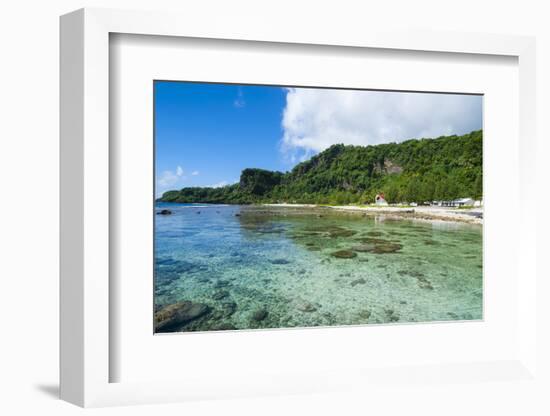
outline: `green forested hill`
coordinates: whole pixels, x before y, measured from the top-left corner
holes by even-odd
[[[166,202],[238,203],[281,202],[337,204],[358,203],[372,203],[377,193],[384,192],[388,202],[420,202],[434,200],[446,200],[464,197],[482,198],[482,130],[461,136],[449,136],[432,139],[410,140],[404,142],[367,146],[334,145],[310,159],[295,166],[290,172],[284,173],[250,168],[243,170],[239,183],[220,188],[185,188],[164,193],[160,200]]]

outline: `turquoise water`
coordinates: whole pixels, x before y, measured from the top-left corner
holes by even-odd
[[[307,210],[271,209],[236,206],[173,204],[158,204],[157,209],[168,208],[173,215],[155,215],[155,310],[180,302],[188,301],[201,305],[206,312],[168,330],[169,332],[371,324],[482,319],[482,227],[444,222],[431,223],[408,220],[391,220],[382,216],[370,216],[328,213],[326,209],[309,215]]]

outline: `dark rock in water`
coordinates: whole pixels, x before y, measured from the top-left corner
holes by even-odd
[[[240,213],[236,213],[235,215],[236,217],[240,217],[242,215]]]
[[[232,301],[227,301],[229,302],[224,302],[222,305],[222,311],[225,317],[227,317],[231,316],[235,313],[237,309],[237,305],[236,303]]]
[[[330,232],[329,235],[331,238],[344,237],[350,237],[356,234],[358,232],[357,231],[345,229],[341,229],[343,230],[338,230]]]
[[[227,330],[234,330],[238,329],[232,324],[228,323],[221,323],[221,324],[211,327],[210,330],[218,331]]]
[[[157,258],[155,266],[155,279],[159,282],[171,282],[177,280],[184,274],[190,274],[202,272],[208,270],[208,266],[202,264],[185,261],[177,260],[170,258]]]
[[[155,259],[156,265],[162,266],[167,265],[173,265],[178,264],[178,261],[174,259],[171,257],[159,257]]]
[[[397,252],[401,250],[403,246],[401,244],[397,243],[388,243],[384,244],[376,244],[372,252],[372,253],[377,254],[382,254],[393,253]]]
[[[354,252],[350,250],[341,250],[331,253],[331,256],[338,258],[345,259],[350,259],[356,257],[357,257],[357,253]]]
[[[365,284],[366,282],[366,280],[362,278],[355,280],[350,283],[351,286],[354,287],[359,284]]]
[[[300,302],[297,306],[297,309],[303,312],[313,312],[317,310],[317,308],[311,303],[306,301],[302,301],[304,302]]]
[[[157,212],[157,215],[171,215],[172,213],[172,211],[167,209],[162,209],[162,210]]]
[[[431,283],[428,279],[426,279],[424,274],[418,271],[412,270],[401,270],[397,272],[399,275],[406,276],[410,276],[416,278],[418,282],[419,287],[423,289],[426,289],[433,290],[433,287]]]
[[[197,211],[196,214],[201,214],[201,211]]]
[[[282,259],[274,259],[270,260],[270,263],[278,265],[289,264],[290,262],[288,260],[284,259],[280,258]]]
[[[399,270],[397,273],[402,276],[407,275],[418,278],[420,278],[424,276],[424,274],[418,271],[412,270]]]
[[[184,301],[166,306],[155,313],[155,330],[161,332],[170,330],[194,320],[204,315],[210,311],[209,306],[204,304],[191,302],[192,301]]]
[[[358,252],[371,252],[375,249],[375,245],[373,244],[365,243],[367,244],[362,244],[354,246],[351,247],[351,250]]]
[[[322,236],[326,236],[331,238],[344,237],[349,237],[357,234],[357,231],[347,229],[343,227],[331,225],[323,225],[319,226],[315,226],[307,227],[304,230],[305,233],[314,234]]]
[[[229,296],[229,292],[224,290],[222,290],[213,294],[212,297],[213,300],[220,300],[225,298]]]
[[[369,319],[371,315],[371,311],[367,309],[360,312],[359,315],[362,319],[366,319],[367,320]]]
[[[385,309],[384,311],[390,323],[391,322],[395,322],[399,321],[400,317],[397,315],[393,309]]]
[[[251,315],[252,320],[257,321],[257,322],[262,321],[268,316],[268,312],[266,309],[262,308],[257,310]]]
[[[386,239],[371,237],[360,237],[356,239],[364,244],[382,244],[391,243],[391,241]]]
[[[433,290],[434,289],[430,281],[424,277],[417,277],[419,287],[423,289]]]
[[[316,246],[306,246],[307,250],[312,251],[320,251],[321,249],[320,247]]]

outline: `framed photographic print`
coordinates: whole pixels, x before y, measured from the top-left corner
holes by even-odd
[[[86,9],[61,17],[61,397],[82,407],[205,399],[372,389],[386,395],[383,385],[398,389],[420,384],[428,391],[436,383],[535,382],[536,315],[535,216],[521,214],[511,222],[509,212],[524,214],[532,199],[530,177],[534,168],[534,42],[531,38],[469,34],[438,34],[367,31],[360,36],[314,30],[305,35],[297,28],[284,31],[270,24],[237,36],[227,24],[208,29],[190,16]]]
[[[384,91],[162,81],[154,81],[156,193],[155,244],[155,332],[173,332],[352,325],[375,323],[422,322],[482,319],[482,231],[483,169],[482,95]]]

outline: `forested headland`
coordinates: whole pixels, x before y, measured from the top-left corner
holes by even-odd
[[[373,203],[376,194],[383,192],[388,203],[421,202],[437,200],[450,200],[465,197],[481,199],[483,179],[482,164],[482,129],[462,136],[446,136],[433,139],[408,140],[403,142],[364,146],[358,146],[338,144],[332,146],[308,160],[298,164],[290,171],[286,173],[255,168],[243,169],[238,183],[218,188],[200,187],[190,187],[165,192],[159,200],[163,202],[243,204],[258,203],[363,204]]]

